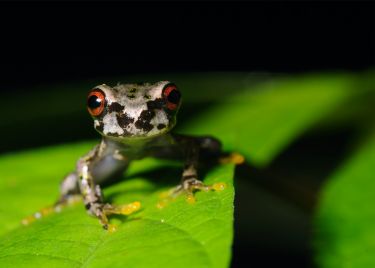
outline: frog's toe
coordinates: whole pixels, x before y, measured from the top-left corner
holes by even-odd
[[[138,201],[136,201],[131,203],[122,205],[114,205],[108,204],[104,205],[103,210],[103,212],[107,215],[115,214],[124,215],[129,215],[141,209],[141,203]]]
[[[115,225],[111,225],[108,218],[109,216],[114,214],[119,215],[129,215],[137,211],[141,208],[141,203],[138,201],[136,201],[131,203],[122,205],[117,205],[97,203],[90,203],[86,204],[86,208],[89,214],[98,218],[103,228],[111,232],[112,232],[116,230],[116,226]]]
[[[207,192],[211,190],[217,191],[221,191],[225,189],[226,188],[226,184],[222,182],[215,183],[211,185],[207,185],[205,184],[201,181],[197,179],[193,178],[194,179],[190,179],[183,181],[183,183],[181,185],[182,190],[188,194],[192,195],[194,191],[200,190],[198,191],[203,191]]]
[[[245,159],[243,155],[234,152],[234,153],[229,154],[220,158],[219,161],[222,164],[229,164],[231,163],[237,165],[243,164],[245,161]]]
[[[197,191],[203,191],[207,192],[212,190],[215,191],[221,191],[226,188],[226,184],[222,182],[215,183],[211,185],[207,185],[197,179],[193,178],[185,180],[180,184],[168,192],[168,194],[164,193],[162,195],[162,200],[159,201],[157,205],[158,208],[164,208],[168,202],[174,199],[180,195],[184,195],[186,200],[188,204],[195,204],[196,200],[194,193]]]

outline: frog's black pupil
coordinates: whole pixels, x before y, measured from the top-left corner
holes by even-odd
[[[180,100],[181,96],[180,92],[178,90],[174,89],[175,90],[172,90],[169,94],[167,98],[169,102],[173,103],[174,104],[178,104]]]
[[[100,107],[101,103],[101,99],[96,96],[97,95],[94,95],[90,96],[87,102],[88,103],[88,107],[92,109],[94,109]]]

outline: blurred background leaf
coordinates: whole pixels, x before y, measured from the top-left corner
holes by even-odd
[[[281,78],[263,83],[254,87],[246,86],[240,87],[243,91],[236,94],[232,86],[227,89],[233,93],[229,96],[222,96],[220,103],[199,117],[190,119],[191,123],[186,124],[185,132],[195,134],[213,133],[224,141],[225,149],[238,151],[246,155],[250,162],[258,166],[263,166],[267,164],[281,151],[296,138],[322,119],[354,99],[366,90],[356,88],[357,76],[345,74],[335,74],[333,75],[312,75],[295,78]]]
[[[320,267],[375,267],[375,256],[371,253],[375,251],[375,229],[374,225],[375,217],[375,212],[373,206],[375,202],[375,131],[371,136],[361,142],[353,154],[331,177],[324,186],[319,203],[316,216],[314,234],[315,232],[314,246],[317,254],[316,258]]]

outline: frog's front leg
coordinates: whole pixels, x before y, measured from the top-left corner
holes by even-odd
[[[108,216],[112,214],[116,214],[129,215],[140,208],[140,203],[138,202],[118,206],[110,204],[105,204],[103,201],[103,196],[101,188],[98,183],[109,177],[109,174],[119,170],[122,171],[126,167],[127,163],[126,159],[115,159],[116,155],[112,153],[110,154],[106,153],[102,154],[98,151],[93,158],[89,153],[89,155],[79,160],[77,164],[78,183],[80,191],[82,195],[85,207],[88,213],[98,218],[105,229],[108,229]]]
[[[85,164],[81,167],[81,172],[79,178],[79,184],[85,207],[88,213],[98,218],[104,229],[108,229],[109,227],[108,216],[114,214],[129,215],[134,212],[140,209],[140,202],[134,202],[129,204],[121,205],[114,205],[107,203],[103,203],[103,196],[102,191],[99,185],[94,183],[93,177],[89,170],[89,165]]]
[[[99,146],[103,147],[106,145],[102,143],[102,144],[96,146],[85,155],[85,157],[80,159],[76,171],[72,172],[65,177],[62,181],[60,185],[60,196],[54,205],[55,211],[60,211],[62,207],[74,202],[77,198],[76,197],[81,196],[79,176],[77,172],[79,168],[79,163],[84,162],[90,163],[95,158],[99,155],[101,150]]]
[[[182,174],[181,183],[173,191],[172,195],[176,195],[180,193],[185,193],[188,201],[190,202],[194,202],[193,192],[197,190],[209,191],[210,190],[221,190],[226,186],[221,183],[216,183],[212,185],[205,185],[202,181],[198,179],[198,168],[199,160],[200,156],[215,158],[219,157],[221,153],[221,145],[219,141],[213,138],[209,137],[198,137],[180,136],[176,136],[176,140],[179,144],[182,147],[185,159],[184,168]]]

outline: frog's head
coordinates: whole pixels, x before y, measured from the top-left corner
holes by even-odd
[[[94,128],[102,135],[117,140],[133,138],[149,138],[157,136],[167,132],[173,128],[176,122],[176,115],[180,105],[181,95],[176,86],[168,81],[163,81],[152,84],[148,83],[128,84],[119,84],[115,87],[111,87],[106,85],[99,85],[92,89],[87,98],[87,108],[94,120]]]

